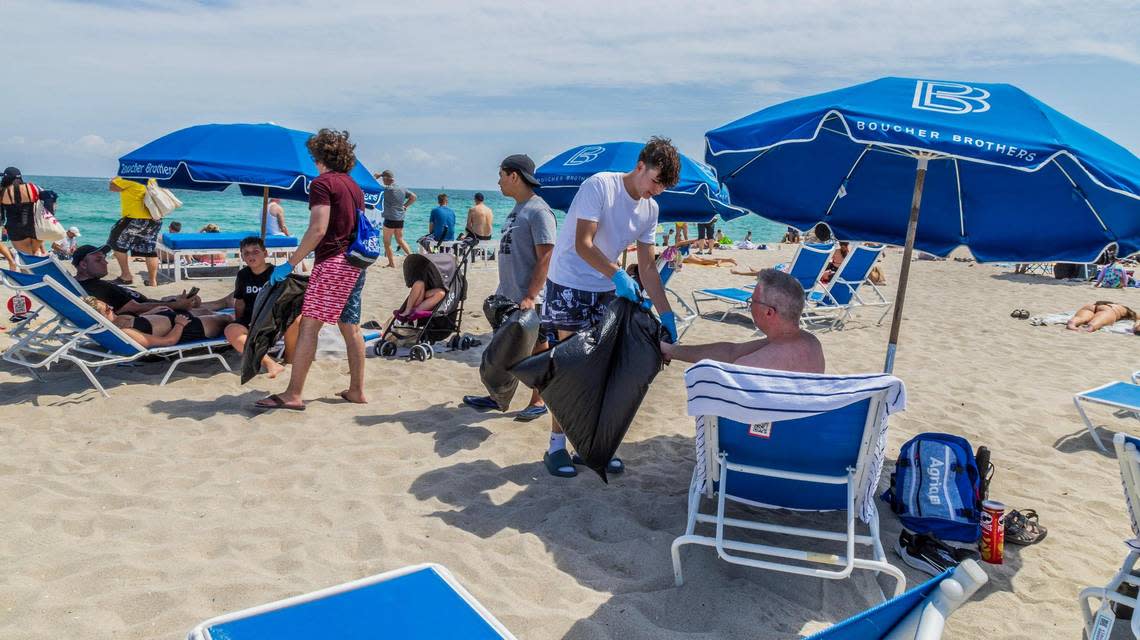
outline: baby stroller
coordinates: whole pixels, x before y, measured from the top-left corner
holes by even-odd
[[[462,335],[463,306],[467,295],[467,268],[470,254],[478,240],[474,238],[470,241],[464,240],[456,245],[456,253],[411,254],[403,262],[403,273],[406,286],[411,287],[417,281],[423,281],[428,289],[439,288],[447,290],[444,298],[432,309],[430,317],[417,320],[403,320],[394,316],[373,348],[376,355],[388,357],[395,356],[401,347],[410,346],[409,359],[423,361],[433,358],[435,350],[432,343],[447,340],[449,348],[464,350],[478,344],[478,340]]]

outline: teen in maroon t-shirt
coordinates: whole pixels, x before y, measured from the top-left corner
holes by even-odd
[[[316,352],[318,334],[323,324],[336,324],[344,338],[349,368],[349,388],[337,394],[347,402],[367,403],[364,393],[364,345],[359,325],[364,274],[360,268],[348,264],[345,254],[354,239],[357,211],[364,209],[364,198],[360,188],[348,174],[355,164],[354,145],[349,141],[347,132],[323,129],[305,143],[320,173],[310,186],[310,224],[287,263],[276,266],[267,283],[271,287],[288,277],[292,271],[311,251],[315,253],[315,261],[304,296],[289,386],[283,393],[271,395],[255,403],[258,409],[304,409],[303,388]]]

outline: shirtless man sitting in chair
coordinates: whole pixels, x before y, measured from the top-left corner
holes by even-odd
[[[799,327],[799,322],[804,303],[804,291],[798,281],[788,274],[772,269],[766,269],[759,272],[755,288],[751,300],[751,314],[756,327],[764,334],[764,338],[741,343],[722,342],[699,345],[684,345],[660,343],[661,352],[668,361],[674,359],[691,362],[707,359],[753,367],[809,373],[824,373],[825,361],[821,344],[815,336]]]

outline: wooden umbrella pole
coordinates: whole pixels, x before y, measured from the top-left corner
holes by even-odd
[[[909,219],[896,298],[893,308],[892,322],[891,326],[884,369],[884,373],[892,373],[899,335],[912,255],[929,157],[924,155],[917,158],[917,167]]]
[[[268,211],[269,193],[269,188],[264,186],[263,193],[263,203],[261,219],[261,226],[260,235],[263,242],[266,236]]]

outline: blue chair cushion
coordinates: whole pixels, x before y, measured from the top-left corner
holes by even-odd
[[[718,445],[730,462],[793,472],[841,476],[856,465],[871,400],[863,400],[834,411],[810,417],[772,423],[769,437],[759,437],[750,433],[750,425],[723,418],[718,419]],[[846,485],[828,485],[729,472],[727,482],[727,495],[784,508],[814,510],[846,509]]]
[[[209,637],[215,640],[313,640],[335,637],[339,640],[372,640],[377,638],[426,639],[444,638],[491,639],[503,637],[433,569],[426,568],[377,583],[208,627]]]

